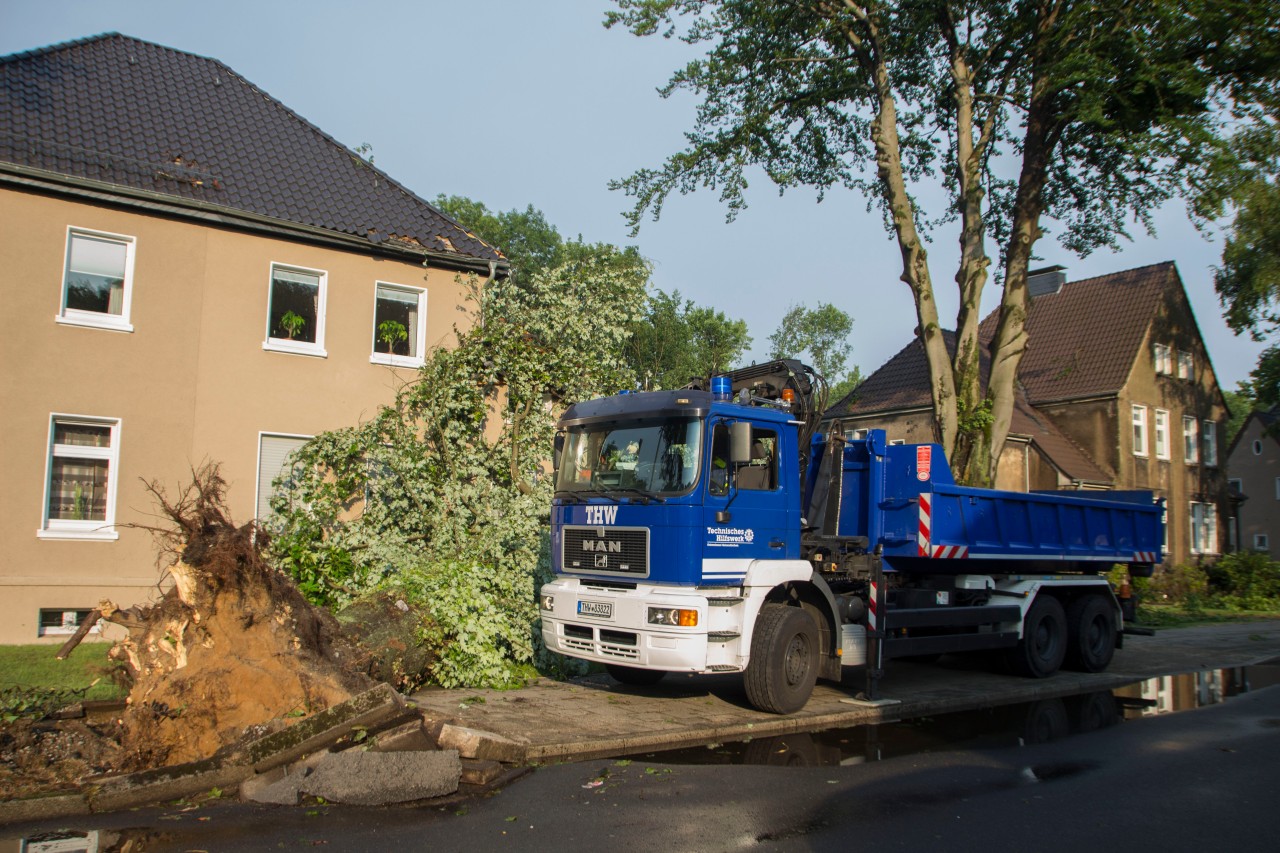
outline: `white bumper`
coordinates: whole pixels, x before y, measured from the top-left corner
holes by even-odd
[[[545,646],[567,656],[603,663],[677,672],[717,672],[742,671],[747,659],[741,643],[745,606],[740,589],[711,590],[639,584],[635,590],[603,588],[577,579],[562,578],[544,585],[541,595],[554,597],[553,609],[540,611]],[[683,627],[647,624],[649,607],[683,608],[698,612],[697,626]]]

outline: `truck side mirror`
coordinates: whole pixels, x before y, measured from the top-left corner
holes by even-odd
[[[560,460],[565,444],[565,436],[562,432],[555,435],[553,443],[553,471],[558,472],[560,465]]]
[[[743,420],[730,424],[729,429],[730,446],[729,451],[730,462],[738,464],[745,464],[751,461],[752,435],[752,424]]]

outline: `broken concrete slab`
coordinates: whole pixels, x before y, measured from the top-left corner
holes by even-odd
[[[202,761],[147,770],[125,775],[101,778],[85,788],[91,810],[97,813],[136,807],[208,792],[216,788],[226,790],[235,788],[245,779],[253,776],[253,770],[246,766],[221,759],[207,759]]]
[[[257,774],[241,783],[239,793],[241,801],[275,805],[297,805],[301,798],[301,785],[311,769],[304,767],[295,768],[277,768],[262,774]]]
[[[357,729],[366,729],[417,716],[417,711],[407,706],[403,698],[390,685],[382,684],[347,701],[333,706],[293,725],[286,729],[266,736],[249,744],[244,751],[244,759],[258,773],[287,764],[300,757],[331,745]]]
[[[487,785],[504,772],[504,765],[500,762],[492,760],[463,759],[461,763],[462,771],[460,780],[463,784],[476,785]]]
[[[13,823],[51,819],[90,814],[89,803],[81,793],[67,793],[33,797],[19,800],[0,801],[0,826]]]
[[[378,733],[370,749],[380,752],[415,751],[434,750],[437,742],[427,734],[422,717],[417,717],[411,721]]]
[[[448,795],[457,792],[462,771],[459,755],[453,750],[430,752],[372,752],[350,750],[345,752],[327,755],[301,783],[302,792],[331,802],[355,805],[378,805],[413,801]]]
[[[525,745],[491,732],[446,723],[441,726],[437,740],[439,748],[457,750],[462,757],[473,759],[486,759],[509,763],[520,763],[524,760],[526,749]]]

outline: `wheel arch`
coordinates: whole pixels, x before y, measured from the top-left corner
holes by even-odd
[[[838,681],[841,677],[841,659],[842,637],[836,599],[825,581],[815,571],[808,580],[792,580],[774,586],[765,596],[762,604],[778,603],[799,607],[809,613],[818,629],[821,654],[818,673],[820,678]]]

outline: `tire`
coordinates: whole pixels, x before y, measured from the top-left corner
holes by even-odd
[[[754,739],[746,745],[743,756],[743,763],[751,765],[802,767],[816,767],[821,765],[817,747],[810,733],[797,733],[789,735]]]
[[[1042,592],[1036,598],[1023,621],[1023,637],[1014,648],[1009,650],[1006,660],[1013,673],[1026,677],[1041,678],[1051,675],[1060,668],[1065,657],[1068,643],[1067,618],[1061,603],[1050,594]]]
[[[655,685],[665,677],[666,671],[642,669],[612,664],[606,664],[606,669],[609,675],[622,684],[629,686],[645,687]]]
[[[1056,698],[1035,702],[1028,706],[1024,722],[1022,739],[1025,744],[1038,744],[1052,742],[1066,737],[1070,732],[1069,716],[1064,701]]]
[[[1067,609],[1068,642],[1065,666],[1070,669],[1084,672],[1095,673],[1104,671],[1112,660],[1116,644],[1116,629],[1114,613],[1106,596],[1098,594],[1088,594],[1076,598]]]
[[[811,695],[817,677],[819,649],[817,628],[812,618],[801,608],[778,604],[770,604],[763,607],[756,622],[751,645],[751,657],[744,678],[747,696],[752,705],[762,711],[781,714],[792,714],[804,707]]]
[[[1109,691],[1099,691],[1078,697],[1072,697],[1070,709],[1074,732],[1082,734],[1100,730],[1116,724],[1122,719],[1114,695]]]

